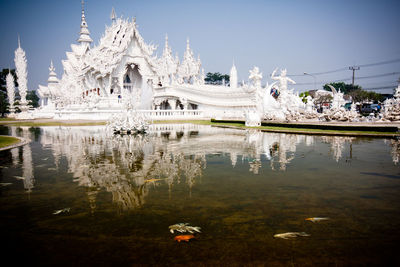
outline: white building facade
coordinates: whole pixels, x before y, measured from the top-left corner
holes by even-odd
[[[162,56],[158,57],[153,54],[157,46],[146,44],[139,32],[135,19],[130,20],[117,18],[113,8],[111,16],[112,24],[106,27],[105,31],[97,46],[93,46],[85,16],[84,9],[82,5],[81,28],[77,44],[71,44],[71,51],[66,53],[66,59],[62,61],[63,67],[63,74],[59,80],[51,62],[48,86],[40,86],[37,91],[40,98],[41,106],[32,113],[34,118],[106,120],[119,113],[123,113],[128,109],[134,109],[143,113],[151,119],[203,119],[207,118],[245,119],[248,114],[257,113],[262,117],[267,110],[266,105],[270,105],[270,101],[265,102],[266,96],[270,98],[270,90],[276,83],[265,88],[261,87],[262,74],[257,72],[255,77],[254,70],[250,71],[249,79],[252,83],[239,85],[236,67],[234,63],[230,72],[230,86],[220,85],[209,85],[204,82],[205,75],[199,57],[195,57],[188,39],[182,62],[178,57],[173,55],[166,36]]]

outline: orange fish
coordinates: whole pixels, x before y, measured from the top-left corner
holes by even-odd
[[[177,235],[179,236],[175,236],[174,239],[175,240],[179,242],[184,241],[189,242],[190,239],[194,239],[196,237],[193,235]]]

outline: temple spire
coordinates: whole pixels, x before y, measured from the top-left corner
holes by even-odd
[[[51,59],[51,63],[49,69],[49,76],[48,81],[49,85],[51,83],[58,83],[57,75],[55,71],[55,68]]]
[[[230,71],[230,87],[233,88],[237,88],[238,81],[237,70],[233,59],[233,64]]]
[[[116,16],[115,11],[113,6],[112,11],[110,17],[113,23],[114,22],[116,21]]]
[[[165,48],[168,49],[168,36],[166,33],[165,38]]]
[[[82,3],[82,13],[81,17],[80,36],[78,42],[81,44],[85,44],[90,45],[93,41],[90,36],[90,32],[89,32],[87,23],[85,19],[84,1],[82,0],[81,5]]]
[[[187,40],[187,45],[186,49],[189,50],[190,50],[190,42],[188,37]]]

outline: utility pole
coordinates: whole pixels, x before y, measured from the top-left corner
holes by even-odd
[[[348,70],[352,70],[353,71],[352,82],[352,87],[354,88],[355,73],[355,70],[359,70],[361,68],[358,66],[352,66],[348,68],[350,69]]]

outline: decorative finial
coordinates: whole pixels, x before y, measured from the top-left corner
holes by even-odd
[[[190,48],[189,36],[187,39],[187,50],[191,49]]]
[[[116,20],[116,16],[115,12],[114,7],[112,7],[112,11],[110,17],[113,22]]]
[[[18,47],[21,48],[20,43],[20,37],[18,33]]]

